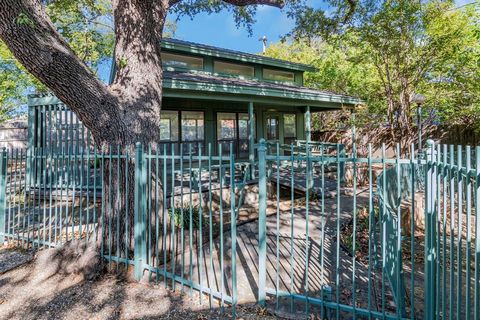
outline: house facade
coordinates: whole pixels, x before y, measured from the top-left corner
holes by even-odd
[[[253,157],[253,144],[261,138],[283,144],[289,144],[297,140],[310,140],[310,116],[312,112],[320,112],[355,106],[361,101],[352,97],[304,87],[304,72],[316,70],[310,66],[271,58],[260,55],[251,54],[173,39],[163,39],[162,44],[162,59],[164,68],[163,101],[161,117],[160,139],[163,143],[176,146],[178,151],[180,144],[197,146],[211,144],[216,154],[221,145],[222,153],[229,153],[230,144],[234,148],[233,153],[240,158]],[[71,111],[54,97],[32,97],[29,102],[29,144],[38,147],[71,145],[75,141],[90,141],[89,133]],[[111,74],[111,81],[115,76],[115,66]]]

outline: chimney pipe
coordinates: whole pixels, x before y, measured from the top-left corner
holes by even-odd
[[[267,38],[265,35],[258,40],[261,41],[262,41],[262,53],[264,56],[266,52],[267,42]]]

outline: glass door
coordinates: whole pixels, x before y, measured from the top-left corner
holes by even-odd
[[[277,114],[267,114],[266,117],[266,137],[267,141],[274,143],[278,142],[282,143],[280,136],[280,116]]]
[[[296,122],[297,118],[295,113],[279,113],[266,113],[264,117],[265,121],[265,136],[267,141],[273,144],[277,143],[290,145],[290,144],[294,143],[297,138],[297,127]],[[273,147],[271,152],[276,152]]]
[[[217,138],[218,142],[222,147],[222,154],[230,154],[230,144],[232,144],[233,150],[236,150],[237,138],[237,128],[236,113],[217,113]]]
[[[219,112],[217,115],[217,142],[222,145],[222,154],[230,154],[230,144],[232,144],[234,154],[241,158],[248,158],[249,146],[249,119],[247,113],[235,113]]]
[[[249,152],[249,117],[247,113],[239,113],[238,116],[238,152],[239,158],[248,158]]]

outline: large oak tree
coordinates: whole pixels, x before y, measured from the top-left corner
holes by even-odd
[[[72,110],[90,131],[98,148],[105,151],[111,146],[121,146],[125,152],[137,142],[155,147],[160,138],[159,131],[160,116],[162,101],[162,82],[161,41],[168,12],[192,16],[200,11],[215,12],[225,9],[229,9],[238,25],[246,25],[249,32],[257,5],[265,5],[280,8],[288,7],[290,16],[299,17],[304,13],[309,13],[305,0],[111,0],[111,7],[115,43],[113,52],[117,69],[113,83],[109,86],[99,80],[82,58],[70,47],[68,42],[57,29],[44,7],[54,1],[26,0],[0,0],[0,38],[23,66],[29,72],[48,88]],[[103,181],[104,190],[110,189],[111,193],[104,192],[114,199],[104,199],[105,203],[113,203],[112,208],[106,208],[107,214],[102,218],[115,224],[118,219],[110,219],[114,216],[132,217],[133,201],[133,190],[120,187],[120,194],[115,194],[115,188],[110,187],[116,185],[125,186],[127,181],[133,181],[134,170],[132,164],[129,171],[124,170],[126,163],[106,162],[105,169],[107,173],[110,166],[121,165],[120,176],[115,176],[116,170],[111,170],[113,176]],[[119,221],[120,235],[125,231],[125,221]],[[352,10],[356,1],[343,1]],[[125,211],[126,203],[131,212],[127,216]],[[105,237],[105,233],[100,230],[100,238]],[[114,224],[109,230],[117,230]],[[133,188],[133,183],[129,183],[129,188]],[[67,2],[75,0],[56,0]],[[90,0],[83,0],[87,5]]]

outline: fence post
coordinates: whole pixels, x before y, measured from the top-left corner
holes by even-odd
[[[346,149],[345,144],[337,144],[338,149],[337,152],[338,153],[340,158],[344,160],[339,163],[336,164],[340,166],[340,183],[343,185],[345,182],[345,167]]]
[[[146,262],[146,230],[147,228],[145,219],[146,217],[146,171],[143,147],[140,143],[136,143],[135,162],[135,183],[134,210],[134,276],[136,280],[141,280],[143,275],[144,265]]]
[[[6,216],[5,218],[6,196],[6,185],[7,163],[7,156],[5,148],[3,148],[0,158],[0,245],[3,245],[5,240],[5,235],[8,231],[5,222]]]
[[[435,150],[433,140],[427,140],[427,146],[425,192],[426,200],[425,233],[425,288],[424,292],[425,310],[425,319],[434,319],[436,315],[435,296],[436,298],[436,277],[435,273],[436,269],[436,248],[435,244],[436,238],[436,219],[435,204],[436,190],[434,173],[435,165]]]
[[[262,138],[259,142],[258,152],[259,162],[259,233],[259,248],[258,246],[259,254],[259,274],[258,297],[258,302],[261,306],[265,305],[266,293],[266,220],[267,198],[267,183],[266,160],[266,141]]]

